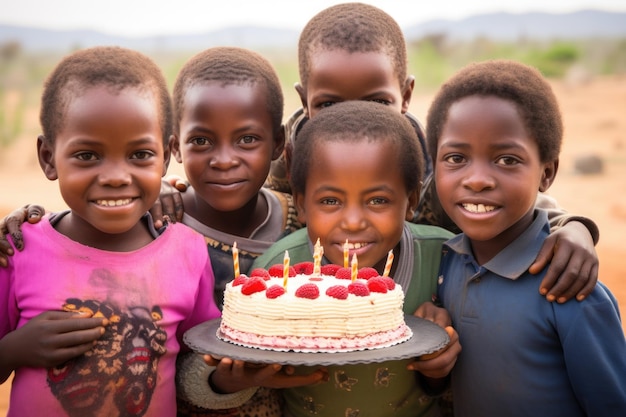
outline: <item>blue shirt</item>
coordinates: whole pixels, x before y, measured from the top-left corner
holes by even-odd
[[[570,301],[564,304],[551,303],[539,294],[539,285],[547,269],[534,276],[528,272],[549,232],[546,212],[537,209],[534,222],[521,236],[484,265],[479,265],[473,257],[469,240],[464,234],[458,235],[445,244],[438,290],[439,297],[450,313],[453,325],[459,334],[462,351],[451,375],[455,416],[552,416],[626,416],[626,343],[621,325],[617,300],[601,282],[584,302]]]

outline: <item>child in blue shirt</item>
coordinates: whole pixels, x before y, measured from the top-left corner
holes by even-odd
[[[430,153],[433,157],[438,195],[444,209],[463,232],[445,244],[438,289],[439,299],[450,314],[463,348],[451,375],[455,416],[609,416],[626,415],[626,347],[617,301],[606,286],[599,282],[583,303],[548,303],[536,294],[536,287],[545,274],[548,266],[535,275],[528,271],[550,231],[546,212],[535,207],[536,193],[547,191],[556,176],[563,130],[558,105],[550,86],[535,69],[513,61],[490,61],[467,66],[446,82],[434,99],[427,120]]]

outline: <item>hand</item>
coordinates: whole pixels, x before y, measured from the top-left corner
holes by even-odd
[[[535,261],[529,268],[530,273],[535,274],[541,272],[549,262],[550,264],[547,271],[540,285],[540,293],[546,296],[548,301],[556,300],[560,303],[564,303],[575,296],[577,300],[581,301],[592,292],[598,279],[598,258],[591,235],[586,227],[580,222],[572,221],[550,234],[544,243]]]
[[[417,308],[413,315],[433,322],[443,328],[451,325],[451,319],[449,314],[447,310],[441,307],[437,307],[434,303],[430,302],[425,302]]]
[[[45,213],[44,208],[38,205],[30,205],[30,204],[15,210],[8,214],[4,219],[0,220],[0,266],[6,267],[8,263],[8,256],[13,255],[13,249],[7,239],[7,235],[10,235],[15,246],[19,251],[23,250],[24,245],[23,236],[21,230],[21,226],[27,219],[29,223],[35,223],[39,222]]]
[[[222,393],[233,393],[247,388],[259,386],[276,389],[289,388],[314,384],[324,380],[328,380],[328,373],[323,369],[319,369],[308,375],[293,375],[294,368],[289,366],[284,367],[279,364],[262,365],[249,363],[239,360],[234,360],[230,358],[214,358],[209,355],[204,355],[205,362],[211,366],[216,366],[215,371],[210,375],[211,383]]]
[[[8,377],[12,370],[22,367],[28,367],[47,368],[59,365],[90,350],[94,345],[97,339],[103,335],[109,320],[102,318],[93,318],[86,314],[57,311],[48,311],[38,315],[21,327],[7,334],[0,342],[0,379]]]
[[[172,186],[175,187],[178,191],[183,192],[185,192],[189,186],[189,182],[182,178],[176,175],[173,174],[168,176],[164,179]]]
[[[451,341],[445,347],[433,353],[421,356],[415,361],[408,365],[408,369],[421,372],[426,378],[438,380],[445,378],[451,371],[461,351],[461,346],[459,340],[458,334],[453,327],[447,326],[445,329]]]
[[[185,191],[187,188],[186,182],[178,177],[172,176],[165,179],[161,182],[160,198],[154,204],[150,210],[152,216],[154,221],[154,225],[157,230],[164,226],[164,220],[170,221],[174,223],[182,221],[184,211],[181,190]]]

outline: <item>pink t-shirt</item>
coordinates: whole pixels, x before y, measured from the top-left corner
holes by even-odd
[[[220,315],[213,299],[214,278],[203,237],[183,224],[172,224],[150,244],[134,252],[109,252],[84,246],[57,232],[46,218],[38,224],[23,224],[25,250],[10,257],[8,268],[0,268],[0,338],[46,310],[87,310],[109,318],[110,324],[94,348],[85,354],[53,369],[23,368],[15,370],[8,416],[108,416],[176,416],[175,363],[177,354],[183,347],[182,334],[192,326]]]

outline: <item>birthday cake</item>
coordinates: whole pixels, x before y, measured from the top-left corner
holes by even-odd
[[[405,322],[402,308],[405,295],[402,290],[389,276],[382,276],[373,268],[349,268],[336,265],[326,265],[316,268],[313,262],[304,262],[291,266],[275,265],[267,269],[255,269],[248,276],[242,274],[226,285],[221,323],[216,337],[228,342],[248,347],[270,350],[304,352],[346,352],[387,347],[403,342],[411,338],[412,332]]]

